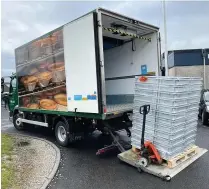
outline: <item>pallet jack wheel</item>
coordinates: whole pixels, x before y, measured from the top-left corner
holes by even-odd
[[[150,163],[150,162],[147,158],[141,157],[138,162],[140,166],[147,167]]]
[[[164,176],[162,179],[165,181],[170,182],[171,181],[171,177],[168,175]]]

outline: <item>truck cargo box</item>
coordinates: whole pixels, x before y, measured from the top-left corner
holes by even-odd
[[[76,112],[85,117],[87,114],[100,115],[102,119],[115,115],[133,110],[134,82],[135,76],[146,75],[159,75],[160,55],[160,51],[159,28],[116,13],[103,9],[99,8],[63,26],[20,47],[15,50],[17,75],[18,77],[18,87],[19,107],[26,111],[49,112],[53,114],[58,112],[71,115]]]

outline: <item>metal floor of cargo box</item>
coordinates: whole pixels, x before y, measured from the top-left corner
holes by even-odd
[[[122,104],[115,104],[107,105],[107,113],[111,113],[124,112],[133,110],[133,103],[126,103]]]

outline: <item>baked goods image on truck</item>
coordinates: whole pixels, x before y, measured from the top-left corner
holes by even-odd
[[[100,131],[105,134],[111,133],[111,137],[115,137],[115,132],[124,128],[130,138],[131,134],[129,128],[133,125],[130,117],[133,112],[135,77],[146,76],[151,75],[156,76],[160,75],[160,37],[159,28],[137,20],[102,8],[99,8],[66,24],[15,49],[16,71],[16,75],[12,76],[11,84],[13,93],[12,97],[14,102],[10,108],[10,116],[13,120],[14,126],[19,130],[23,129],[31,124],[51,128],[55,133],[56,139],[60,145],[65,146],[83,138],[96,130]],[[120,150],[125,149],[121,145]]]

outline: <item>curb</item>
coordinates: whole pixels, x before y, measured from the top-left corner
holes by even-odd
[[[53,168],[50,174],[47,176],[45,181],[40,189],[46,189],[47,187],[54,177],[58,169],[60,162],[61,156],[59,148],[54,144],[53,143],[48,141],[44,139],[42,139],[42,140],[50,145],[55,149],[56,153],[56,160],[55,160]]]
[[[4,132],[6,134],[14,136],[20,136],[34,139],[43,141],[44,142],[52,146],[56,152],[56,159],[54,163],[54,165],[50,174],[45,177],[45,180],[43,184],[39,189],[46,189],[47,187],[54,177],[58,169],[60,162],[61,156],[59,148],[54,144],[51,142],[45,139],[36,137],[30,136],[23,134],[12,133]]]

